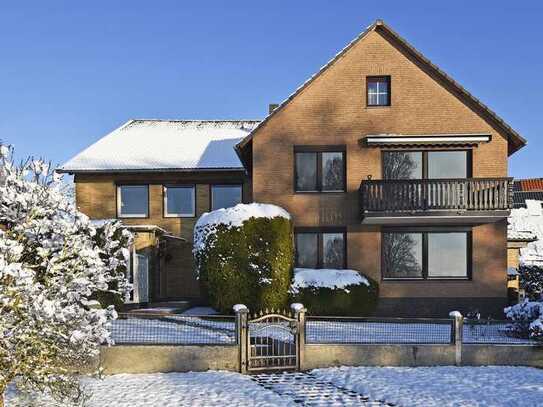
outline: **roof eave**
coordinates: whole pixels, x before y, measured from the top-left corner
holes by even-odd
[[[82,173],[90,174],[91,173],[99,173],[103,174],[112,173],[145,173],[168,172],[207,172],[218,171],[222,172],[235,171],[245,171],[245,167],[210,167],[208,168],[165,168],[147,169],[143,168],[117,169],[113,168],[109,169],[66,169],[60,168],[55,170],[55,172],[68,174],[72,175]]]

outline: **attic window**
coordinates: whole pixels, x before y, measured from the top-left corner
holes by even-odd
[[[369,76],[366,78],[367,102],[367,106],[390,106],[390,76]]]

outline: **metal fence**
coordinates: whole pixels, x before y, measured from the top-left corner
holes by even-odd
[[[116,344],[151,345],[233,345],[237,343],[236,337],[235,316],[219,316],[215,315],[195,316],[189,316],[166,314],[134,313],[119,314],[119,319],[112,322],[111,331],[111,336]]]
[[[538,342],[526,338],[522,338],[515,334],[509,327],[511,321],[501,320],[474,320],[464,319],[463,332],[463,344],[505,344],[512,345],[516,344],[521,345],[534,345]]]
[[[414,319],[398,318],[365,318],[343,317],[307,317],[305,329],[306,343],[312,344],[448,344],[453,342],[453,319],[428,319],[418,318]]]

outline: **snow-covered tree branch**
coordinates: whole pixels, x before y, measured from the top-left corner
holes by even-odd
[[[129,255],[128,247],[131,243],[131,235],[116,222],[107,222],[97,227],[83,214],[78,211],[63,191],[60,177],[50,171],[50,165],[43,161],[30,159],[20,165],[13,164],[11,148],[0,144],[0,407],[7,384],[14,381],[21,391],[47,391],[60,400],[76,400],[81,394],[73,368],[85,366],[98,351],[100,343],[110,343],[108,327],[116,312],[112,306],[101,308],[95,300],[103,292],[124,297],[130,288],[125,276]]]

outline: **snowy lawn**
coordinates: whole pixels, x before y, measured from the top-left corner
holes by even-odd
[[[531,406],[542,405],[543,395],[543,370],[523,367],[449,367],[436,367],[402,368],[396,367],[350,367],[319,369],[310,372],[299,380],[301,374],[296,374],[295,380],[279,380],[282,384],[273,391],[260,386],[249,377],[234,373],[217,371],[161,374],[121,375],[107,376],[103,380],[83,379],[85,387],[91,395],[85,406],[90,407],[115,406],[119,407],[182,406],[297,406],[289,395],[295,393],[303,399],[303,391],[310,396],[313,392],[311,382],[320,383],[320,388],[326,390],[322,384],[328,382],[345,389],[352,390],[373,400],[381,400],[399,406],[417,407],[478,406]],[[7,406],[15,407],[16,396],[12,388],[8,391]],[[35,405],[59,407],[49,400],[42,400]],[[310,405],[328,405],[324,393],[320,403]],[[306,384],[302,388],[298,385],[302,381]]]
[[[379,399],[399,406],[422,407],[473,406],[534,406],[543,404],[543,370],[533,368],[502,366],[468,367],[447,367],[421,367],[415,368],[393,367],[346,367],[313,370],[312,374],[321,379],[330,381],[335,385],[359,392],[373,399]]]
[[[295,404],[291,401],[282,399],[280,395],[263,388],[246,376],[230,372],[223,372],[212,371],[208,372],[173,373],[163,374],[126,374],[107,376],[103,380],[89,379],[83,380],[84,387],[91,396],[84,407],[103,407],[107,406],[124,407],[153,407],[202,406],[291,406]],[[68,407],[64,404],[55,404],[49,399],[45,398],[36,402],[36,406],[61,407]],[[24,405],[29,404],[15,404],[16,398],[12,388],[8,395],[6,407]]]

